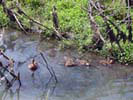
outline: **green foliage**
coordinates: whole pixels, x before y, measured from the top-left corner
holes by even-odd
[[[8,24],[9,20],[6,15],[5,15],[1,6],[0,7],[0,26],[6,26]]]
[[[81,51],[84,46],[88,46],[90,42],[91,44],[91,39],[93,34],[91,29],[88,17],[88,13],[86,9],[87,9],[88,4],[88,0],[18,0],[20,3],[21,7],[25,12],[27,15],[40,22],[50,28],[53,27],[52,16],[52,10],[53,6],[56,6],[59,20],[60,31],[64,33],[66,32],[71,34],[74,38],[72,39],[66,40],[62,40],[61,43],[62,47],[65,48],[77,47]],[[125,3],[122,2],[122,0],[115,0],[115,2],[116,3],[112,4],[112,0],[101,0],[100,2],[107,7],[109,8],[105,10],[104,14],[109,15],[113,13],[113,15],[108,17],[110,18],[110,20],[114,21],[117,23],[119,23],[125,16],[126,11],[127,13],[127,9],[125,9]],[[113,46],[112,52],[114,57],[115,57],[121,62],[127,63],[128,62],[133,62],[133,44],[126,42],[125,44],[121,43],[122,47],[124,48],[124,52],[122,54],[119,50],[119,49],[116,44],[113,44],[114,48]],[[94,17],[98,25],[103,36],[106,37],[107,35],[105,32],[105,28],[104,26],[105,24],[102,18],[95,12],[94,15]],[[7,17],[4,13],[2,8],[0,5],[0,26],[4,26],[8,24],[9,23],[9,19]],[[23,24],[24,26],[29,27],[36,25],[37,24],[30,23],[30,19],[29,21],[25,16],[21,15],[19,18]],[[99,52],[103,55],[108,56],[106,55],[111,55],[109,51],[109,50],[111,47],[110,43],[107,40],[107,42],[104,46],[103,50]],[[8,7],[12,7],[16,1],[16,0],[10,1],[12,0],[7,0],[7,5]],[[123,32],[127,33],[127,28],[125,24],[124,24],[120,26],[120,27]],[[52,32],[48,30],[45,30],[44,35],[47,36],[51,36]],[[117,32],[115,28],[111,26],[116,34]],[[131,16],[133,12],[133,10],[132,9],[131,12]],[[43,27],[38,27],[41,28]]]
[[[113,45],[113,47],[111,47],[111,44],[107,43],[105,44],[103,50],[99,52],[104,56],[112,56],[120,62],[124,64],[127,63],[133,63],[133,44],[126,42],[125,44],[123,43],[121,44],[124,51],[121,52],[117,45]]]
[[[118,58],[121,63],[133,63],[133,44],[126,42],[128,43],[123,44],[122,47],[124,48],[124,52],[122,53],[118,52]]]

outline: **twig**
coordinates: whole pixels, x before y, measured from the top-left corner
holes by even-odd
[[[27,33],[20,22],[16,16],[15,12],[12,11],[11,8],[6,7],[5,1],[1,3],[4,11],[11,21],[15,22],[15,20],[18,25],[21,30],[22,28],[22,32],[23,30],[26,35]]]
[[[5,59],[10,60],[10,58],[3,53],[1,49],[0,51],[0,55],[2,55]]]
[[[53,31],[57,34],[54,34],[60,39],[62,39],[63,38],[59,31],[57,29],[51,28],[48,27],[39,22],[35,20],[29,16],[17,5],[16,7],[18,8],[19,12],[25,16],[30,20],[35,23],[51,31]]]
[[[25,30],[20,22],[16,16],[15,12],[14,14],[13,12],[14,19],[15,17],[16,22],[22,31],[25,31],[23,32],[27,35],[28,34],[26,30]]]
[[[41,51],[40,54],[43,60],[46,64],[46,67],[50,73],[51,76],[53,76],[53,74],[50,69],[46,59]]]
[[[19,72],[17,77],[14,73],[13,73],[9,71],[6,67],[2,67],[5,71],[9,72],[9,73],[13,78],[11,81],[11,82],[8,81],[8,78],[7,80],[5,74],[4,76],[7,82],[10,83],[9,85],[13,84],[17,79],[19,82],[19,89],[21,87],[20,74]]]
[[[52,66],[51,65],[51,69],[55,77],[56,83],[58,83],[58,80],[54,70]]]
[[[18,76],[17,80],[19,81],[19,90],[22,84],[20,78],[20,73],[19,71],[17,78]]]
[[[92,7],[90,3],[89,6],[88,10],[90,21],[93,31],[95,31],[95,33],[104,43],[105,41],[103,37],[100,33],[99,27],[98,26],[96,22],[95,21],[94,17],[92,15]]]
[[[28,19],[41,26],[49,30],[51,30],[51,29],[39,22],[35,20],[29,16],[17,5],[16,7],[18,8],[19,12],[21,12],[21,14],[22,14],[28,18]]]
[[[46,64],[46,68],[47,68],[51,75],[52,78],[54,75],[55,80],[57,81],[55,82],[58,82],[57,78],[53,69],[52,70],[52,66],[50,71],[50,69],[47,61],[42,52],[40,52],[40,54],[43,60]]]
[[[17,76],[13,73],[9,71],[6,67],[1,67],[4,69],[8,72],[9,72],[12,77],[16,79],[17,79]]]
[[[10,81],[8,80],[6,76],[4,76],[7,84],[7,88],[9,89],[12,85]]]

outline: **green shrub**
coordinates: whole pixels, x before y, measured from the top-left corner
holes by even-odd
[[[5,26],[9,23],[9,19],[8,18],[3,11],[3,9],[1,5],[0,8],[0,26],[3,27],[1,26]]]

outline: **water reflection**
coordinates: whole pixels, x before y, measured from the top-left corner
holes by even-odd
[[[98,68],[93,67],[91,68],[81,67],[69,68],[65,67],[61,64],[63,57],[68,53],[59,51],[57,47],[56,55],[54,55],[54,57],[49,56],[49,51],[52,47],[50,43],[45,41],[42,41],[42,43],[41,47],[38,47],[38,42],[40,42],[36,40],[39,38],[35,36],[31,36],[27,37],[23,36],[21,37],[14,37],[17,39],[14,39],[10,40],[10,44],[9,42],[5,42],[5,44],[8,47],[5,52],[6,54],[14,59],[16,63],[15,69],[16,73],[20,72],[20,77],[22,84],[22,85],[19,89],[17,81],[11,88],[7,89],[2,85],[1,84],[0,91],[0,100],[54,100],[133,100],[133,68],[131,67],[123,67],[119,65],[113,65],[112,68],[104,67],[100,66],[102,65],[97,65]],[[30,60],[34,57],[39,64],[39,70],[35,72],[35,76],[34,79],[31,77],[31,73],[27,67],[30,62]],[[55,77],[53,78],[49,72],[46,67],[46,63],[45,63],[40,55],[40,51],[36,48],[41,48],[41,51],[43,51],[44,55],[47,59],[48,63],[55,72],[56,73],[51,73],[56,75],[58,79],[58,83],[55,82]],[[13,43],[14,45],[11,49],[9,45]],[[95,62],[96,58],[96,57],[91,56],[94,60]],[[71,53],[76,55],[74,51]]]

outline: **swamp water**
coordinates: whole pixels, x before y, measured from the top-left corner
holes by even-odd
[[[54,41],[42,40],[44,41],[40,42],[38,36],[34,35],[26,36],[19,32],[17,32],[13,30],[9,30],[2,33],[4,34],[0,41],[1,47],[1,48],[5,48],[5,54],[9,57],[13,58],[15,62],[14,69],[16,73],[20,71],[20,77],[22,85],[20,89],[18,89],[18,82],[16,81],[11,88],[7,90],[4,85],[0,85],[0,100],[133,100],[133,67],[131,66],[122,66],[118,64],[111,65],[110,67],[105,66],[95,63],[100,59],[96,56],[90,55],[90,58],[97,67],[90,67],[90,68],[82,66],[83,67],[73,67],[69,68],[64,66],[63,63],[63,57],[67,55],[78,56],[73,50],[60,51],[57,47],[58,43]],[[42,51],[47,59],[49,66],[51,66],[54,70],[58,79],[58,83],[56,84],[54,79],[53,78],[50,80],[51,77],[49,72],[46,67],[46,65],[43,61],[39,53],[41,51]],[[27,67],[29,63],[30,63],[32,58],[36,58],[35,59],[38,63],[39,67],[37,71],[35,72],[34,79],[31,76],[31,72]]]

